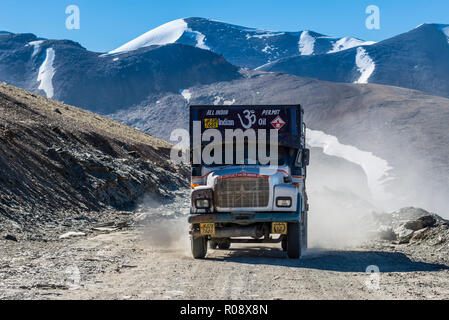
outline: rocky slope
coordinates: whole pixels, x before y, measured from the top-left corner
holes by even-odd
[[[153,194],[162,198],[172,196],[174,191],[187,185],[185,169],[173,166],[169,160],[170,144],[114,121],[65,104],[56,102],[17,88],[1,83],[0,92],[0,232],[12,232],[16,234],[39,234],[67,229],[73,226],[80,228],[87,224],[112,218],[105,213],[106,209],[112,212],[132,208],[136,201],[145,194]]]
[[[376,233],[378,238],[390,245],[390,248],[396,248],[413,256],[419,259],[429,261],[447,263],[449,255],[449,221],[434,213],[432,213],[420,208],[410,207],[405,207],[390,213],[375,213],[374,211],[370,220],[377,229]]]

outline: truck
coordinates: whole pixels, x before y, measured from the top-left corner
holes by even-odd
[[[306,128],[303,108],[299,105],[191,105],[189,121],[191,178],[191,204],[189,217],[192,258],[199,259],[205,258],[208,247],[212,249],[229,249],[232,243],[279,243],[290,259],[298,259],[307,247],[308,229],[308,200],[306,190],[306,178],[310,155],[310,151],[306,146]]]

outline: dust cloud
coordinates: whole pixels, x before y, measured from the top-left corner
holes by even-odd
[[[311,156],[313,160],[310,164],[306,183],[309,202],[308,227],[309,247],[328,248],[341,248],[358,246],[371,239],[372,227],[370,218],[373,211],[382,211],[374,205],[366,176],[360,167],[343,159],[326,155],[318,148],[311,148]]]
[[[142,232],[142,239],[144,244],[157,249],[166,250],[184,255],[190,255],[189,226],[187,219],[189,208],[189,204],[190,190],[182,190],[174,194],[174,199],[165,199],[160,197],[147,195],[143,200],[136,211],[136,217],[139,227]]]
[[[149,221],[144,225],[143,232],[143,240],[149,245],[156,248],[180,251],[185,251],[189,252],[190,248],[189,235],[189,226],[186,218],[175,218],[173,219],[168,218],[164,219],[159,219],[149,222]]]

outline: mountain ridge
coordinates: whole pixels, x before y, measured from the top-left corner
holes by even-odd
[[[221,56],[212,52],[181,44],[171,44],[164,46],[153,46],[139,49],[130,53],[123,54],[119,57],[107,56],[87,50],[78,43],[68,40],[48,40],[39,38],[32,34],[9,34],[0,36],[0,80],[54,99],[101,113],[105,113],[137,104],[150,93],[165,92],[176,92],[190,86],[240,78],[239,68],[229,63]]]
[[[213,51],[222,55],[230,62],[241,67],[255,68],[279,58],[301,54],[305,55],[326,53],[332,51],[338,51],[362,44],[367,45],[373,43],[350,37],[331,37],[309,30],[305,30],[292,32],[288,31],[272,31],[236,25],[214,20],[196,17],[189,17],[171,21],[153,29],[115,49],[108,52],[108,54],[119,54],[135,50],[139,48],[155,44],[182,43]]]
[[[363,75],[357,62],[357,58],[362,50],[364,55],[368,58],[372,71],[364,80],[364,82],[397,86],[418,90],[431,94],[445,97],[449,97],[449,59],[443,59],[449,56],[449,36],[442,31],[446,28],[449,35],[449,25],[440,24],[424,24],[410,31],[368,46],[363,46],[325,55],[313,56],[299,56],[281,59],[263,66],[258,70],[272,72],[279,72],[337,82],[357,82]]]

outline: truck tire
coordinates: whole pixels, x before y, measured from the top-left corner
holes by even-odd
[[[287,229],[287,254],[289,258],[294,259],[299,259],[301,255],[301,239],[300,224],[298,223],[288,223]]]
[[[231,242],[229,241],[222,241],[224,242],[219,242],[218,244],[218,248],[222,250],[226,250],[230,249],[231,245]]]
[[[302,236],[302,252],[306,251],[308,247],[308,214],[306,211],[304,214],[304,220],[302,224],[302,226],[303,228],[301,232]]]
[[[218,242],[215,240],[209,240],[209,248],[212,249],[216,249],[218,245]]]
[[[201,259],[205,257],[207,252],[207,241],[206,237],[193,237],[192,235],[191,240],[191,249],[193,257],[193,258],[197,259]]]

